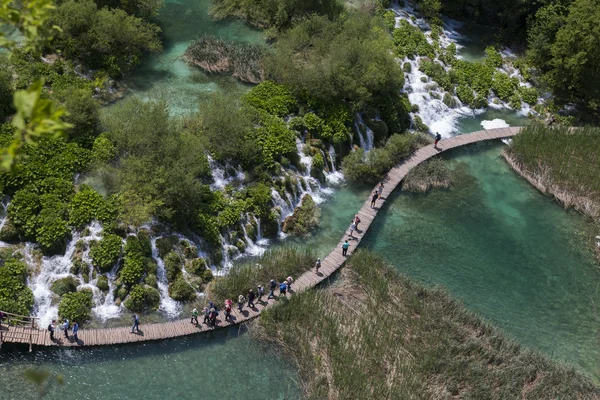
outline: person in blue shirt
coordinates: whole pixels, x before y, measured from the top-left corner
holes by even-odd
[[[79,326],[77,322],[75,320],[72,329],[73,337],[75,342],[78,342],[78,334]]]
[[[64,320],[63,329],[66,340],[67,339],[69,338],[68,334],[68,330],[70,326],[68,318]]]
[[[139,319],[137,315],[138,314],[134,314],[133,316],[134,324],[132,327],[131,333],[135,333],[134,332],[135,329],[136,333],[139,333]]]
[[[281,295],[285,296],[287,291],[287,285],[285,281],[281,283],[279,286],[280,294]]]
[[[346,239],[342,246],[342,253],[344,257],[345,255],[346,257],[347,253],[349,247],[349,243]]]
[[[274,292],[277,286],[276,281],[273,279],[271,279],[270,284],[270,291],[268,295],[267,300],[275,297]]]

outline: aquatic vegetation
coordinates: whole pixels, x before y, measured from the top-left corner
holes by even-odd
[[[396,53],[399,58],[403,58],[407,57],[412,59],[416,56],[422,56],[431,58],[435,58],[435,51],[432,45],[428,43],[427,39],[421,29],[412,25],[407,20],[401,20],[399,27],[394,29],[392,33],[393,38],[393,42],[395,46]]]
[[[278,84],[270,80],[261,83],[250,90],[243,96],[243,100],[248,104],[257,109],[281,118],[285,117],[295,112],[298,107],[298,102],[286,86]]]
[[[177,301],[187,302],[196,299],[196,291],[184,278],[180,276],[173,282],[169,286],[169,296],[173,299]]]
[[[301,205],[295,208],[294,213],[290,216],[286,217],[282,227],[282,232],[300,236],[306,236],[313,230],[319,226],[321,215],[321,211],[309,194],[307,194],[302,198]]]
[[[68,277],[59,279],[54,282],[51,287],[52,291],[59,296],[61,296],[67,293],[76,292],[78,284],[74,277],[70,276]]]
[[[210,73],[227,73],[243,82],[258,83],[264,80],[263,60],[267,49],[263,45],[248,43],[230,42],[211,36],[206,35],[195,40],[186,50],[184,56],[187,62],[204,70]]]
[[[123,304],[129,310],[137,312],[148,311],[155,311],[158,309],[160,302],[160,294],[158,290],[152,287],[145,285],[134,285],[132,288]]]
[[[402,190],[410,192],[423,193],[432,188],[448,188],[452,182],[452,173],[446,160],[439,158],[433,158],[421,164],[411,170],[402,182]]]
[[[383,258],[369,251],[360,250],[349,259],[336,282],[326,289],[307,291],[264,311],[251,334],[267,343],[276,345],[297,363],[307,396],[311,398],[328,398],[333,393],[340,398],[402,398],[408,393],[419,393],[428,398],[456,396],[475,398],[519,398],[527,387],[530,398],[593,397],[600,395],[598,388],[588,378],[570,367],[563,366],[536,352],[523,348],[449,296],[441,288],[428,288],[401,275]]]

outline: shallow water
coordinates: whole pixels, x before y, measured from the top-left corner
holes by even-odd
[[[523,344],[540,350],[558,360],[565,361],[599,379],[600,369],[597,362],[600,356],[600,328],[596,306],[600,301],[600,275],[590,247],[590,239],[593,235],[592,225],[581,215],[574,212],[565,212],[559,204],[541,194],[513,172],[500,156],[501,144],[481,144],[447,154],[458,176],[449,190],[435,190],[423,195],[412,195],[397,191],[379,214],[362,245],[380,253],[393,263],[402,273],[430,285],[441,285],[470,308],[489,320]]]
[[[0,357],[0,386],[2,399],[37,399],[39,395],[34,385],[24,380],[23,373],[28,368],[40,368],[65,377],[64,385],[51,385],[47,398],[84,399],[217,399],[250,399],[254,398],[277,399],[299,399],[298,378],[294,368],[288,362],[283,361],[264,346],[253,342],[247,334],[238,335],[238,328],[186,338],[145,344],[74,350],[45,351],[31,354]]]
[[[164,52],[152,57],[126,81],[130,89],[129,95],[134,95],[146,100],[162,99],[168,103],[173,115],[186,114],[197,111],[199,102],[216,92],[241,93],[247,90],[251,86],[240,83],[231,77],[208,74],[197,68],[189,66],[182,58],[186,49],[196,37],[202,34],[208,34],[231,41],[264,42],[262,33],[237,20],[213,21],[208,14],[210,0],[165,0],[164,6],[155,21],[162,29]]]

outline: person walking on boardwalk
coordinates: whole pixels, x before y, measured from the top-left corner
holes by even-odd
[[[288,276],[286,280],[287,286],[287,290],[290,291],[291,291],[292,287],[293,279],[291,276]]]
[[[218,315],[218,310],[214,307],[210,309],[209,319],[210,323],[210,325],[214,327],[216,324],[216,319]]]
[[[253,308],[255,307],[254,302],[254,301],[256,297],[254,291],[251,289],[250,288],[248,295],[248,307]]]
[[[238,308],[240,312],[243,310],[243,307],[246,299],[245,298],[241,293],[238,297]]]
[[[267,299],[268,300],[275,297],[274,292],[277,286],[276,281],[273,279],[271,279],[270,284],[270,291],[268,296]]]
[[[203,318],[203,322],[204,324],[208,324],[209,320],[209,316],[210,310],[208,307],[204,307],[202,311],[203,311],[204,316]]]
[[[380,182],[379,186],[378,187],[378,198],[382,198],[382,197],[384,186],[383,182]]]
[[[264,287],[261,285],[259,285],[257,289],[257,301],[260,303],[262,303],[262,297],[264,294]]]
[[[226,299],[225,302],[225,307],[224,311],[225,317],[225,321],[226,321],[230,320],[231,316],[232,308],[231,306],[233,302],[231,299]]]
[[[321,260],[322,259],[318,258],[315,265],[315,271],[318,275],[319,271],[319,270],[321,266]]]
[[[438,143],[442,138],[440,134],[438,133],[436,133],[434,143],[434,148],[438,149],[437,145]]]
[[[134,329],[136,333],[139,333],[139,318],[137,314],[134,314],[133,317],[134,323],[132,327],[131,333],[134,333]]]
[[[51,341],[54,342],[54,338],[55,326],[56,320],[52,320],[51,324],[49,324],[48,329]]]
[[[76,344],[78,341],[78,334],[79,326],[77,322],[78,321],[74,321],[72,329],[73,337],[73,338]]]
[[[198,312],[197,308],[194,308],[192,312],[192,315],[190,323],[196,323],[194,324],[198,325]]]
[[[348,240],[344,240],[346,241],[342,244],[342,255],[345,256],[347,255],[348,247],[349,249],[349,244]]]
[[[356,230],[358,231],[359,224],[361,223],[361,220],[357,213],[354,219],[355,223]]]
[[[279,284],[280,295],[281,295],[285,296],[287,291],[287,285],[285,281],[284,281]]]
[[[353,233],[356,228],[356,224],[354,218],[351,222],[349,229],[349,236],[352,237],[353,237]]]
[[[62,327],[64,332],[65,338],[67,339],[69,338],[68,334],[68,330],[70,326],[69,321],[68,319],[65,319]]]
[[[377,200],[379,196],[377,191],[376,190],[373,194],[371,204],[371,208],[374,208]]]

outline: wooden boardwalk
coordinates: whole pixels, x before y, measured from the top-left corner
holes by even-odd
[[[80,329],[78,343],[65,339],[63,333],[57,330],[55,334],[56,342],[50,342],[48,331],[22,327],[0,327],[0,343],[5,342],[27,343],[36,346],[90,346],[109,345],[165,339],[189,335],[215,329],[204,324],[197,325],[190,323],[190,318],[176,321],[150,324],[141,324],[139,334],[131,334],[131,328]],[[378,200],[375,208],[370,208],[371,196],[367,199],[357,214],[361,220],[359,232],[355,231],[348,253],[348,257],[355,250],[368,230],[375,217],[387,199],[412,168],[443,151],[477,142],[510,137],[516,135],[522,128],[513,127],[480,131],[442,140],[438,145],[437,151],[432,144],[421,148],[401,163],[390,170],[384,179],[384,188],[381,200]],[[341,246],[348,237],[345,232],[339,243],[322,262],[322,266],[318,274],[312,270],[304,273],[294,281],[291,292],[287,296],[312,288],[329,277],[344,264],[346,257],[342,257]],[[241,313],[234,307],[231,322],[225,322],[223,312],[220,313],[217,322],[217,329],[245,322],[259,315],[264,308],[277,302],[272,299],[257,304],[253,310],[245,306]]]

